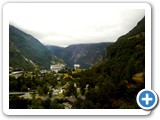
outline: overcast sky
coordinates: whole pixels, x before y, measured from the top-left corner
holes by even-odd
[[[101,4],[83,4],[79,3],[79,4],[68,3],[64,4],[60,3],[48,4],[35,4],[16,4],[10,6],[9,15],[9,20],[10,24],[35,37],[42,43],[46,45],[54,45],[61,46],[65,47],[71,44],[86,43],[94,43],[116,41],[118,37],[126,33],[134,27],[137,23],[139,21],[144,17],[145,13],[144,9],[120,9],[113,6],[109,7]]]

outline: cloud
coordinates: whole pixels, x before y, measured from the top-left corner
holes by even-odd
[[[137,23],[139,21],[144,17],[145,11],[142,9],[118,9],[110,7],[106,7],[105,5],[99,4],[72,4],[66,3],[42,4],[26,3],[24,4],[11,4],[9,14],[10,23],[18,28],[40,40],[43,44],[50,45],[67,46],[71,44],[85,43],[102,42],[116,41],[118,37],[126,33],[134,27]]]

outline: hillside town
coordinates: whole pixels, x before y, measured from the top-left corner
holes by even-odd
[[[18,97],[19,99],[30,100],[35,100],[46,101],[48,100],[52,102],[59,100],[64,102],[63,103],[59,105],[64,109],[68,109],[72,108],[72,106],[77,100],[77,98],[83,100],[85,100],[85,96],[81,94],[81,91],[79,87],[77,87],[77,85],[74,81],[71,85],[72,80],[74,79],[72,75],[81,71],[80,66],[79,64],[74,64],[74,68],[73,69],[69,69],[65,68],[65,65],[59,64],[57,65],[52,65],[50,66],[50,70],[39,70],[30,72],[20,71],[13,71],[13,68],[10,68],[9,72],[10,82],[10,94],[9,92],[10,98],[10,102],[11,108],[13,107],[14,109],[14,105],[12,105],[12,101],[14,101],[14,96]],[[15,88],[16,84],[16,80],[19,80],[20,78],[20,81],[23,81],[23,84],[19,83],[18,84],[21,84],[21,89],[19,89],[19,90]],[[72,90],[73,88],[76,92],[75,95],[72,95]],[[32,105],[31,106],[27,106],[29,109],[34,108]],[[41,83],[45,83],[41,86],[40,85]],[[89,85],[86,85],[86,91],[88,86]]]

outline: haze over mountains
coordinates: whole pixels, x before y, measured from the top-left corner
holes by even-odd
[[[27,70],[31,70],[35,68],[49,69],[51,64],[64,64],[67,66],[65,67],[73,68],[74,64],[80,64],[81,68],[88,68],[99,62],[103,59],[105,59],[105,56],[109,56],[107,59],[111,57],[112,55],[120,53],[118,51],[124,51],[120,48],[128,49],[129,45],[131,48],[135,43],[130,40],[123,40],[121,43],[120,41],[125,38],[125,39],[138,33],[139,34],[145,34],[140,32],[144,31],[144,17],[129,33],[120,37],[119,38],[116,43],[109,42],[103,43],[82,44],[70,45],[69,46],[64,48],[52,45],[48,46],[44,46],[41,42],[32,36],[22,31],[11,25],[9,25],[9,56],[10,54],[9,65],[11,67],[18,68]],[[109,46],[113,46],[108,48],[109,52],[107,52],[107,48]],[[117,52],[112,52],[116,50],[117,48]],[[128,54],[130,50],[126,53],[126,55]],[[126,48],[123,47],[126,46]],[[140,45],[139,48],[141,48]]]
[[[54,57],[54,55],[50,54],[50,53],[43,44],[40,43],[37,39],[30,35],[22,31],[11,25],[9,25],[9,66],[11,67],[23,69],[30,70],[39,66],[43,68],[49,68],[50,64]]]
[[[44,101],[43,99],[29,99],[35,102],[30,102],[26,101],[26,106],[23,108],[27,108],[44,109],[53,109],[57,108],[61,109],[67,107],[68,103],[72,106],[67,108],[78,109],[140,109],[136,101],[136,97],[139,91],[145,88],[145,17],[139,21],[135,27],[126,34],[118,38],[115,43],[108,43],[86,44],[71,45],[65,48],[54,46],[45,46],[32,36],[25,33],[10,25],[10,66],[13,67],[27,69],[31,71],[35,68],[40,67],[43,69],[49,67],[50,64],[56,63],[62,63],[67,64],[68,67],[75,63],[79,63],[83,67],[89,68],[89,66],[93,66],[89,69],[82,70],[64,69],[58,73],[50,72],[43,74],[36,74],[37,72],[25,72],[25,74],[17,78],[10,76],[10,90],[15,91],[28,91],[28,88],[33,91],[35,91],[40,95],[46,96],[50,95],[51,98],[53,93],[50,89],[52,85],[54,89],[55,88],[61,90],[63,87],[64,92],[59,95],[57,99],[48,98]],[[12,101],[13,101],[12,106],[20,102],[15,102],[15,98],[13,96]],[[72,102],[67,101],[69,100],[65,98],[69,98],[72,97]],[[22,106],[24,107],[24,102],[22,102]],[[28,77],[26,77],[27,73],[29,73]],[[19,104],[16,106],[21,106]],[[53,97],[55,98],[55,94]],[[65,103],[67,102],[67,106]]]
[[[111,45],[107,47],[107,55],[102,61],[95,65],[90,69],[88,69],[80,74],[81,73],[77,74],[78,79],[78,83],[79,83],[81,87],[80,88],[81,90],[85,88],[84,85],[89,84],[89,88],[85,101],[81,102],[77,102],[74,108],[86,108],[105,109],[109,108],[114,109],[137,109],[139,108],[136,101],[136,97],[139,91],[145,88],[145,17],[141,20],[140,20],[136,26],[126,34],[120,37],[119,37],[117,41]]]
[[[74,64],[80,64],[82,69],[83,68],[88,68],[92,66],[99,61],[102,60],[106,52],[106,47],[111,44],[111,42],[103,43],[87,44],[83,44],[71,45],[65,48],[60,47],[56,46],[45,46],[35,38],[32,36],[26,33],[11,25],[9,25],[9,51],[10,59],[9,66],[11,67],[29,70],[39,67],[45,69],[49,69],[50,65],[53,64],[60,64],[62,63],[66,65],[66,67],[73,68]]]
[[[67,66],[68,67],[73,68],[73,65],[76,64],[80,64],[81,68],[88,68],[92,66],[96,63],[102,60],[105,54],[106,54],[106,50],[107,46],[112,44],[112,42],[107,42],[105,43],[99,43],[85,44],[69,45],[69,46],[64,48],[55,46],[46,46],[48,50],[49,50],[54,54],[60,58],[62,58],[66,64]]]

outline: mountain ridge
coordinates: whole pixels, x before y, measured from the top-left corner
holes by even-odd
[[[67,65],[67,67],[73,68],[73,65],[76,64],[80,64],[81,66],[81,68],[88,68],[92,66],[99,61],[103,59],[103,56],[106,50],[106,47],[111,44],[113,43],[111,42],[104,42],[100,43],[88,43],[76,44],[70,45],[66,47],[64,47],[50,46],[52,45],[46,46],[48,49],[49,50],[54,54],[59,57],[63,59]]]
[[[24,32],[20,30],[14,26],[13,25],[9,25],[9,56],[10,54],[9,63],[10,67],[12,67],[17,68],[30,70],[35,68],[37,66],[44,68],[49,68],[50,64],[53,59],[53,56],[50,55],[50,53],[42,43],[31,35]],[[17,58],[19,59],[16,59]]]
[[[85,101],[81,102],[78,101],[74,104],[76,105],[72,108],[88,109],[86,108],[99,109],[134,109],[140,109],[137,103],[136,98],[137,95],[139,91],[145,88],[145,16],[144,18],[140,20],[136,26],[126,34],[118,38],[116,42],[107,47],[107,53],[105,57],[104,56],[104,60],[93,66],[92,68],[82,72],[75,75],[79,84],[81,91],[85,91],[86,88],[85,85],[89,85],[87,93],[83,93],[86,97]]]

